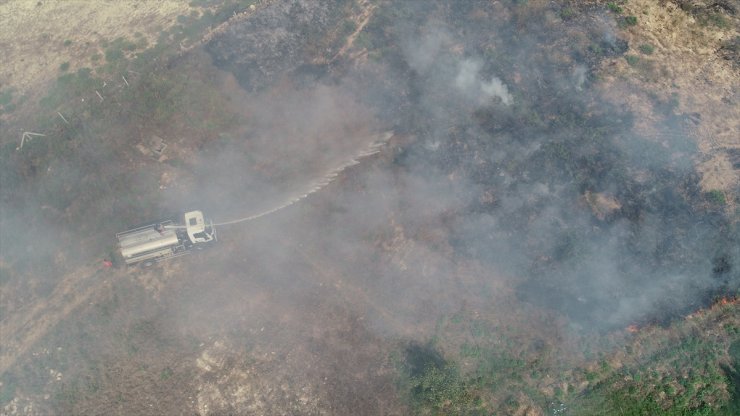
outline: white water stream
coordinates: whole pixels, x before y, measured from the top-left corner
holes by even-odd
[[[383,145],[386,144],[393,134],[392,132],[387,132],[380,135],[378,139],[374,141],[367,147],[353,158],[347,162],[335,168],[316,181],[312,182],[308,191],[290,199],[283,204],[263,212],[229,221],[212,224],[216,226],[230,225],[255,220],[289,207],[305,199],[311,195],[323,189],[335,180],[343,171],[352,166],[359,164],[362,159],[378,153]]]

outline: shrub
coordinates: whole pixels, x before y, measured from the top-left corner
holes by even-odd
[[[638,17],[630,15],[632,16],[625,16],[623,22],[624,22],[623,26],[635,26],[637,23],[637,18]]]
[[[648,44],[643,44],[639,46],[639,48],[640,52],[646,55],[650,55],[654,52],[654,48],[652,45]]]
[[[60,70],[60,71],[64,72],[68,70],[70,66],[70,64],[69,62],[65,62],[61,64],[59,68]]]
[[[588,46],[588,51],[598,56],[598,55],[602,55],[604,52],[603,48],[600,45],[596,44],[592,44]]]
[[[160,379],[162,380],[166,380],[172,377],[174,373],[172,369],[170,367],[166,367],[161,371],[160,375]]]
[[[112,48],[114,47],[106,49],[105,54],[106,61],[110,62],[114,62],[119,60],[123,57],[123,53],[121,49],[119,48]]]
[[[717,12],[702,16],[698,19],[700,24],[703,26],[712,25],[719,28],[724,29],[728,28],[730,26],[727,20],[721,13]]]
[[[620,14],[624,11],[623,10],[620,6],[613,2],[609,2],[608,4],[607,2],[607,8],[611,11],[615,13]]]
[[[638,64],[639,62],[639,57],[635,55],[625,55],[625,59],[630,66],[634,66]]]
[[[724,205],[726,202],[726,197],[723,191],[716,189],[708,191],[707,194],[707,199],[712,203],[716,205]]]
[[[428,406],[434,409],[456,413],[462,412],[475,406],[476,401],[475,396],[460,377],[458,370],[454,367],[450,366],[446,366],[441,368],[433,365],[428,365],[420,376],[413,377],[411,381],[412,393],[415,400],[422,406]]]

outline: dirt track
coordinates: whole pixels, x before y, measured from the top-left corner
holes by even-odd
[[[65,319],[71,313],[91,299],[93,295],[109,284],[110,279],[120,278],[122,272],[110,269],[102,271],[100,267],[88,265],[66,275],[61,280],[51,295],[46,299],[37,301],[34,305],[27,310],[22,310],[3,319],[0,323],[0,333],[2,340],[2,350],[0,354],[0,374],[4,373],[14,365],[16,361],[30,350],[54,326]]]

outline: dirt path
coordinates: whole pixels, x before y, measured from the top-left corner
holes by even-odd
[[[345,55],[347,51],[351,48],[355,40],[369,22],[377,9],[377,5],[369,4],[368,1],[363,1],[358,5],[363,9],[359,14],[358,12],[354,20],[357,25],[355,31],[347,37],[347,39],[345,43],[331,60],[332,62]]]
[[[349,302],[360,310],[364,309],[368,310],[382,318],[384,325],[392,328],[397,335],[401,335],[412,338],[418,333],[418,328],[410,328],[395,317],[389,312],[388,308],[381,305],[370,297],[365,289],[356,285],[349,279],[345,277],[341,271],[332,266],[335,260],[331,260],[319,255],[316,250],[302,245],[293,241],[288,242],[282,241],[285,247],[301,255],[302,259],[312,268],[321,279],[321,283],[332,287],[338,292],[342,294],[341,299]]]
[[[101,270],[100,266],[87,265],[64,276],[51,295],[44,299],[39,300],[30,308],[4,318],[0,323],[0,338],[2,342],[0,350],[0,374],[4,373],[14,365],[19,358],[25,354],[45,335],[56,325],[85,303],[94,297],[93,295],[109,285],[111,280],[121,275],[124,271]]]

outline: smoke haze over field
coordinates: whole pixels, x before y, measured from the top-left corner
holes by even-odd
[[[194,161],[195,192],[185,199],[190,201],[184,203],[178,202],[177,189],[170,193],[175,205],[190,204],[211,212],[221,221],[269,209],[310,190],[314,183],[332,170],[354,158],[376,139],[375,132],[368,128],[372,119],[372,113],[337,86],[320,86],[297,91],[278,91],[245,98],[239,109],[246,117],[249,128],[242,136],[223,135],[215,145],[206,148]]]
[[[104,346],[91,353],[100,363],[119,362],[125,353],[157,369],[151,385],[183,384],[195,392],[172,398],[172,411],[285,414],[300,408],[338,414],[393,414],[409,410],[396,404],[393,353],[408,344],[449,346],[436,338],[438,328],[466,313],[474,318],[462,341],[477,348],[485,325],[495,348],[516,346],[523,354],[549,355],[542,365],[584,353],[572,340],[648,322],[668,322],[705,305],[715,296],[737,294],[740,287],[740,249],[736,219],[708,201],[694,167],[700,155],[692,136],[697,120],[656,97],[649,114],[636,114],[613,97],[632,87],[626,82],[598,79],[602,61],[627,51],[611,16],[591,6],[578,9],[579,19],[563,19],[562,6],[547,2],[381,1],[361,31],[358,18],[346,23],[354,9],[339,0],[290,0],[263,5],[199,49],[172,60],[165,73],[192,89],[220,119],[194,117],[186,101],[169,109],[137,107],[137,116],[106,95],[114,110],[96,113],[95,127],[77,122],[50,130],[64,137],[42,149],[52,154],[68,142],[80,149],[45,165],[34,147],[8,159],[35,172],[27,183],[3,177],[1,245],[4,271],[29,262],[42,250],[49,261],[34,271],[73,295],[79,291],[54,269],[76,250],[62,247],[77,236],[90,248],[99,240],[77,235],[103,229],[111,237],[151,215],[200,209],[217,224],[229,222],[287,205],[271,215],[218,228],[219,242],[211,249],[148,269],[97,271],[102,302],[90,307],[99,327],[63,329],[80,337],[78,354],[86,357],[89,338]],[[135,145],[154,134],[168,135],[167,158],[144,157]],[[111,384],[89,390],[91,403],[117,403]],[[386,132],[394,133],[377,154],[350,165]],[[166,122],[147,124],[136,117],[164,111]],[[109,257],[112,248],[99,246],[79,258]],[[169,372],[159,368],[158,348],[166,352]],[[16,267],[13,284],[22,286],[22,267]],[[142,371],[119,370],[124,382]],[[551,354],[542,339],[564,348]],[[107,339],[102,328],[121,328]],[[52,193],[60,206],[44,205]],[[355,44],[339,55],[349,36]],[[179,372],[171,370],[182,363],[192,366]],[[201,81],[208,91],[191,87]],[[28,218],[42,219],[27,228]],[[43,239],[45,230],[58,239]]]
[[[517,282],[521,299],[562,311],[581,324],[601,328],[626,325],[632,322],[666,317],[702,304],[708,295],[737,288],[737,243],[723,219],[697,209],[699,194],[691,161],[695,154],[681,115],[664,117],[653,126],[664,145],[655,144],[656,137],[642,137],[632,129],[633,115],[608,103],[599,92],[588,90],[590,58],[585,50],[547,49],[571,36],[587,35],[602,40],[605,53],[617,53],[622,44],[602,15],[592,15],[592,23],[579,29],[570,27],[554,36],[548,27],[537,27],[538,10],[522,23],[527,31],[496,15],[484,31],[474,27],[464,32],[455,24],[464,11],[411,4],[415,18],[407,20],[402,6],[396,22],[392,16],[381,17],[384,32],[367,31],[371,40],[401,47],[387,49],[381,62],[361,66],[343,74],[343,81],[321,79],[346,90],[380,116],[375,129],[394,128],[411,136],[386,151],[381,170],[361,182],[356,198],[343,199],[338,209],[344,212],[340,236],[330,233],[340,247],[354,236],[345,227],[364,235],[402,230],[413,255],[425,259],[415,266],[443,257],[479,259]],[[433,276],[421,276],[396,290],[411,301],[418,290],[445,294],[455,287],[455,281],[445,279],[451,266],[444,266]],[[306,139],[312,129],[300,125],[280,143],[289,155],[297,148],[306,160],[321,160],[323,152],[314,153]],[[294,106],[293,114],[304,114],[330,131],[335,110],[318,102]],[[446,254],[430,248],[415,232],[426,227],[439,230]],[[357,245],[355,254],[373,252],[375,241]],[[264,114],[280,114],[279,120],[291,126],[295,118],[271,109]],[[719,257],[731,265],[720,275],[713,271]],[[374,198],[381,198],[384,210],[374,209]],[[383,261],[393,261],[395,253],[387,252]],[[241,80],[239,65],[229,66]],[[280,98],[293,103],[290,93]]]

